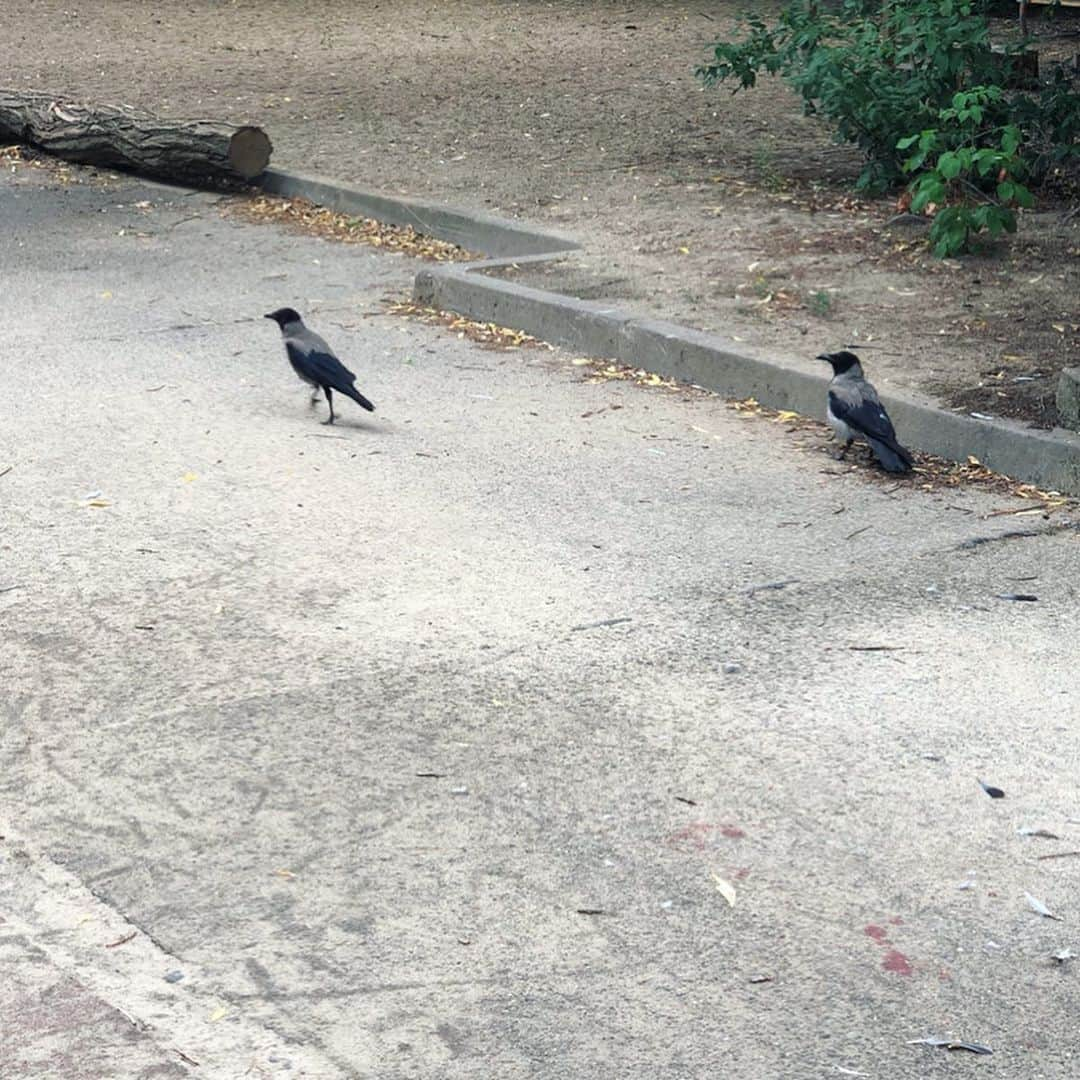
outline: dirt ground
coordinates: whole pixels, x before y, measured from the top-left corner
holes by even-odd
[[[711,41],[731,33],[742,1],[570,0],[358,3],[353,0],[188,0],[184,5],[93,0],[7,0],[0,22],[6,44],[5,84],[146,106],[170,115],[202,115],[260,123],[272,134],[276,164],[403,194],[426,196],[546,223],[581,238],[586,253],[524,279],[711,330],[808,361],[824,349],[860,344],[875,382],[922,390],[962,410],[1019,417],[1052,427],[1057,371],[1080,358],[1080,217],[1068,218],[1069,205],[1049,200],[1023,219],[1018,237],[977,256],[937,263],[924,252],[922,226],[888,225],[896,210],[892,200],[858,200],[850,195],[859,157],[802,114],[798,100],[775,79],[739,95],[704,89],[692,74]],[[1079,46],[1066,36],[1052,47],[1074,52]],[[1080,20],[1063,19],[1058,28],[1076,31]]]

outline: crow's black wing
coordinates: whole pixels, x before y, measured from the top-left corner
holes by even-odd
[[[868,397],[855,398],[831,389],[829,395],[829,406],[834,416],[852,429],[866,436],[891,446],[897,443],[895,431],[890,419],[880,402]]]
[[[326,386],[348,395],[352,390],[355,377],[332,353],[316,350],[306,351],[292,342],[286,340],[286,346],[290,361],[303,377],[320,386]]]
[[[829,393],[829,407],[833,416],[844,423],[851,432],[862,435],[866,439],[878,460],[888,472],[905,472],[912,468],[913,459],[909,451],[899,444],[891,421],[875,393],[861,394],[844,392],[844,390],[831,389]]]

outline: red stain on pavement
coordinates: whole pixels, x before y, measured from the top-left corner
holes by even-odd
[[[751,871],[749,867],[739,867],[732,876],[737,880],[745,880],[749,875]]]
[[[886,971],[904,976],[911,976],[913,972],[912,965],[906,956],[898,950],[892,948],[882,960],[882,968]]]
[[[673,833],[667,839],[667,843],[678,850],[685,850],[704,851],[710,834],[715,830],[716,826],[706,822],[695,822],[687,825]]]
[[[687,824],[675,832],[667,836],[665,841],[668,846],[677,850],[702,852],[716,846],[714,835],[718,832],[726,838],[738,839],[745,838],[746,834],[744,830],[736,826],[728,824],[717,824],[699,821]]]
[[[864,929],[864,934],[880,944],[888,944],[886,928],[873,924],[868,924]]]
[[[893,916],[888,920],[891,925],[895,925],[899,926],[904,924],[903,918],[899,916]]]

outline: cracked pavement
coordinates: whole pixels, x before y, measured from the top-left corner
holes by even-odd
[[[55,1063],[93,1044],[85,1076],[696,1077],[946,1076],[964,1062],[908,1040],[947,1034],[992,1046],[997,1076],[1075,1076],[1075,979],[1050,953],[1074,945],[1079,858],[1040,858],[1077,847],[1077,532],[990,511],[1022,507],[988,491],[891,490],[861,474],[838,474],[816,435],[739,417],[716,397],[591,381],[558,351],[490,352],[435,327],[378,314],[382,297],[407,291],[416,263],[219,217],[212,198],[127,180],[62,186],[48,173],[23,168],[0,178],[7,330],[1,345],[0,482],[0,824],[0,999],[26,1076],[69,1075]],[[372,418],[342,401],[338,427],[320,427],[263,311],[288,303],[311,317],[379,408]],[[1023,894],[1042,899],[1063,921],[1036,916]],[[977,777],[1006,791],[991,801]]]

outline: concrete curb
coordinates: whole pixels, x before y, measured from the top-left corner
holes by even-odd
[[[520,330],[583,355],[617,360],[735,398],[753,397],[766,406],[819,417],[824,413],[826,376],[814,373],[812,360],[756,356],[742,345],[673,323],[637,317],[619,309],[486,276],[482,271],[511,262],[532,262],[559,257],[581,246],[560,235],[528,229],[511,220],[376,194],[328,180],[271,170],[259,180],[268,192],[308,198],[323,205],[414,228],[497,258],[472,263],[438,266],[417,273],[413,295],[419,303]],[[1002,419],[982,420],[950,412],[911,395],[895,392],[881,395],[905,445],[960,462],[972,455],[993,470],[1042,488],[1080,496],[1080,435],[1063,430],[1039,431]]]
[[[810,416],[823,416],[827,376],[812,373],[810,361],[781,361],[748,354],[743,346],[728,345],[723,339],[669,322],[634,317],[617,309],[476,274],[476,264],[425,269],[417,274],[414,292],[417,302],[518,329],[586,355],[608,357],[735,398],[753,397],[766,406],[791,410]],[[881,396],[906,445],[961,462],[971,454],[992,470],[1048,489],[1080,495],[1080,436],[1058,429],[1051,432],[1028,429],[1004,420],[983,421],[944,410],[908,395],[895,392]]]
[[[519,256],[542,255],[579,249],[581,245],[570,238],[524,226],[512,220],[477,212],[467,212],[420,200],[379,194],[325,178],[269,169],[254,182],[266,192],[287,197],[301,197],[340,212],[353,213],[391,224],[411,227],[426,234],[458,245],[468,251],[482,252],[494,256]]]

